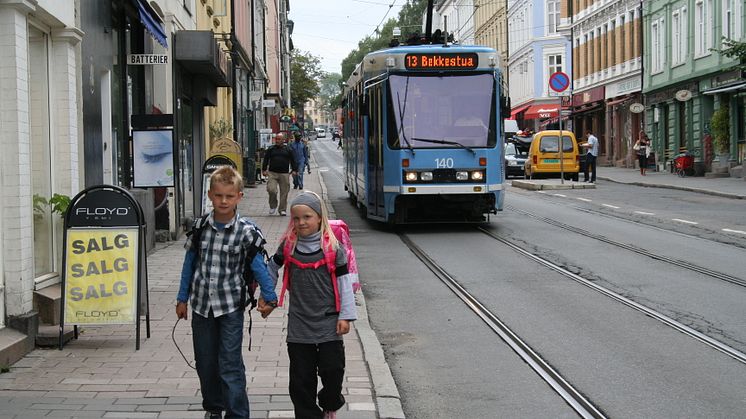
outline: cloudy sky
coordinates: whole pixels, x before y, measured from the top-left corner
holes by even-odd
[[[341,73],[341,62],[365,35],[372,34],[379,23],[392,17],[397,17],[404,0],[290,0],[290,18],[295,24],[292,38],[295,48],[312,53],[322,59],[322,70],[329,72]],[[395,5],[389,8],[391,4]]]

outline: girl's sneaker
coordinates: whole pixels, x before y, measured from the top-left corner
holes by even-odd
[[[324,411],[324,414],[323,419],[336,419],[336,411]]]

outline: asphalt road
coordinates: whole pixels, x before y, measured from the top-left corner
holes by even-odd
[[[359,258],[371,325],[376,330],[402,396],[404,411],[411,418],[494,417],[574,417],[574,412],[405,247],[396,232],[404,232],[534,348],[609,417],[746,417],[746,366],[688,336],[527,259],[502,244],[466,226],[431,226],[391,230],[363,220],[349,201],[341,183],[341,154],[333,143],[318,140],[313,147],[337,215],[349,223]],[[742,261],[746,253],[743,248],[688,235],[714,235],[715,228],[705,234],[686,223],[663,223],[671,214],[680,214],[669,200],[686,202],[688,214],[704,214],[710,222],[733,223],[730,207],[720,212],[705,210],[713,201],[698,198],[646,196],[634,188],[616,185],[610,193],[602,183],[594,195],[571,191],[556,197],[510,190],[506,203],[511,208],[493,218],[486,228],[512,242],[639,303],[663,313],[743,352],[746,348],[746,310],[743,305],[746,289],[599,241],[527,216],[524,211],[653,252],[681,259],[742,278]],[[600,203],[609,201],[631,210],[622,217],[603,212],[615,210]],[[634,217],[650,217],[655,222],[643,223]]]

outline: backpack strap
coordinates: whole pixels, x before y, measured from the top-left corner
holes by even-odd
[[[290,289],[290,277],[289,275],[291,263],[301,269],[317,269],[325,264],[331,278],[334,294],[336,312],[341,311],[341,305],[336,273],[336,252],[332,250],[328,244],[328,239],[325,238],[322,249],[324,255],[323,259],[317,261],[312,263],[302,263],[292,256],[292,246],[289,240],[286,239],[283,246],[283,282],[278,303],[279,307],[283,305],[285,292]]]

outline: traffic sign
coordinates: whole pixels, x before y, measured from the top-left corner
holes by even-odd
[[[556,92],[562,92],[566,90],[570,85],[570,81],[569,76],[565,73],[560,71],[554,73],[550,75],[549,82],[549,88]]]

